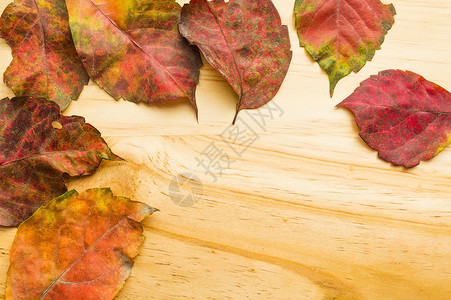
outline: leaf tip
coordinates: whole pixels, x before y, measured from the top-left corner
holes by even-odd
[[[117,155],[112,152],[111,152],[109,160],[114,161],[124,161],[126,160],[121,157]]]
[[[344,73],[344,74],[340,72],[334,71],[326,70],[329,76],[329,90],[330,98],[332,98],[336,87],[339,81],[350,73],[351,71]]]
[[[337,82],[332,83],[331,81],[329,91],[330,98],[332,98],[334,93],[334,90],[337,84]]]

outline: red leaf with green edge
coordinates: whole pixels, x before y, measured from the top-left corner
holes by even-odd
[[[338,81],[352,72],[358,72],[374,55],[383,43],[385,35],[394,23],[395,10],[393,5],[384,5],[378,0],[296,0],[294,8],[295,23],[300,43],[312,57],[329,75],[330,87],[330,95],[332,96],[336,85]]]
[[[79,195],[74,189],[50,201],[47,205],[40,208],[27,220],[20,225],[10,252],[10,265],[7,276],[6,289],[6,299],[81,299],[88,300],[113,299],[129,276],[133,263],[133,258],[137,256],[144,240],[143,229],[140,222],[156,210],[147,205],[127,198],[114,196],[109,188],[89,189]]]
[[[0,37],[6,40],[12,49],[13,60],[4,74],[4,80],[17,96],[29,96],[46,98],[55,101],[64,110],[73,99],[77,99],[81,92],[84,85],[88,83],[89,78],[74,47],[68,22],[67,10],[64,0],[17,0],[5,9],[0,19]]]
[[[359,134],[368,145],[379,152],[379,157],[396,165],[401,165],[407,168],[413,167],[419,164],[421,160],[428,160],[434,157],[451,142],[451,93],[437,85],[412,72],[396,70],[386,70],[364,81],[351,95],[338,105],[349,109],[354,113],[356,122],[361,130]]]
[[[199,68],[202,64],[199,53],[196,48],[190,45],[179,33],[177,28],[180,18],[181,7],[173,0],[146,0],[142,1],[126,0],[67,0],[70,25],[76,48],[92,80],[116,99],[122,98],[136,103],[140,102],[151,103],[188,97],[197,113],[195,98],[195,89],[199,76]]]
[[[58,105],[50,101],[28,97],[16,97],[11,99],[6,98],[0,101],[0,225],[7,226],[16,226],[31,215],[36,209],[50,200],[66,191],[63,175],[77,176],[91,174],[99,165],[102,159],[113,160],[121,159],[111,152],[101,135],[92,125],[85,123],[84,118],[77,116],[66,117],[61,115]]]
[[[179,26],[180,33],[192,43],[197,45],[213,68],[217,69],[239,96],[239,101],[237,105],[237,113],[243,109],[257,108],[269,102],[276,94],[286,75],[292,56],[287,26],[282,26],[278,11],[270,0],[231,0],[226,3],[222,0],[191,0],[189,4],[184,5],[181,16],[182,21]]]

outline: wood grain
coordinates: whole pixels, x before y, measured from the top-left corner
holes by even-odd
[[[140,105],[114,100],[93,84],[86,86],[79,100],[72,103],[66,113],[81,115],[101,131],[112,149],[127,162],[105,162],[94,175],[69,181],[69,187],[80,191],[88,188],[110,186],[114,192],[149,204],[162,210],[145,220],[146,240],[129,279],[116,299],[449,299],[451,295],[451,148],[446,149],[434,159],[407,171],[376,158],[378,154],[361,141],[351,113],[334,107],[370,75],[385,69],[412,70],[451,91],[451,2],[447,0],[393,0],[397,13],[395,24],[388,34],[382,48],[358,74],[352,74],[339,82],[333,98],[329,98],[327,76],[298,45],[292,13],[293,0],[274,0],[284,23],[288,25],[294,55],[287,78],[274,101],[283,111],[282,116],[277,115],[262,128],[254,127],[259,138],[241,156],[235,155],[219,136],[229,126],[234,114],[237,97],[221,77],[207,63],[202,69],[196,96],[199,108],[199,124],[188,101],[182,100],[165,105]],[[176,206],[169,196],[168,186],[173,177],[182,172],[190,172],[199,177],[203,185],[203,196],[193,207]],[[215,182],[195,161],[212,141],[235,161]],[[4,297],[4,283],[8,266],[8,252],[16,230],[0,228],[0,297]],[[4,71],[11,60],[10,47],[0,41],[0,72]],[[0,88],[1,97],[14,95],[3,83]],[[10,0],[0,0],[0,10],[7,6]],[[251,122],[250,118],[242,112],[243,121]]]

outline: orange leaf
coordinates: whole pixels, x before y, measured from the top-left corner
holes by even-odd
[[[126,0],[66,0],[69,16],[69,22],[76,49],[91,79],[95,82],[115,99],[122,98],[136,103],[141,102],[148,103],[161,102],[188,97],[197,113],[197,108],[195,98],[195,90],[199,77],[199,68],[202,63],[198,50],[189,44],[178,32],[177,25],[180,20],[180,5],[174,0],[146,0],[142,1]]]
[[[128,277],[133,265],[133,258],[137,255],[144,240],[143,229],[139,222],[156,210],[145,204],[132,201],[124,197],[114,197],[109,188],[91,189],[79,194],[74,189],[54,199],[45,206],[41,207],[27,220],[19,226],[10,254],[10,267],[7,274],[6,291],[6,299],[112,299],[119,291]]]

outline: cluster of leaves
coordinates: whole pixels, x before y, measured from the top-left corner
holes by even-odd
[[[116,0],[17,0],[7,7],[0,18],[0,35],[12,48],[13,60],[4,75],[4,81],[18,97],[0,100],[0,226],[20,226],[10,253],[11,264],[8,274],[6,295],[8,299],[36,299],[59,298],[69,294],[78,299],[112,299],[130,273],[133,258],[137,254],[143,239],[138,222],[154,210],[145,205],[114,196],[107,189],[89,190],[79,195],[74,191],[67,192],[65,177],[91,174],[103,160],[121,160],[108,147],[98,131],[81,117],[60,115],[72,101],[78,97],[90,78],[114,98],[147,103],[160,102],[187,97],[197,113],[195,89],[199,79],[199,69],[202,63],[197,45],[209,63],[223,75],[239,95],[237,110],[261,107],[275,96],[287,72],[292,56],[287,27],[282,25],[277,11],[271,1],[242,0],[227,4],[222,1],[193,1],[183,9],[175,0],[120,1]]]
[[[175,0],[122,1],[116,0],[95,1],[89,0],[21,0],[9,5],[1,16],[0,35],[13,48],[13,61],[5,73],[5,81],[19,97],[23,95],[45,98],[56,101],[63,111],[70,102],[78,97],[89,77],[114,98],[146,103],[161,102],[181,98],[188,98],[197,112],[195,89],[199,79],[199,69],[202,64],[198,49],[189,42],[198,46],[209,63],[221,73],[239,95],[237,112],[244,108],[257,108],[271,100],[277,92],[287,72],[292,57],[287,27],[281,25],[279,14],[270,0],[243,0],[226,3],[222,1],[193,0],[182,10]]]
[[[144,204],[132,201],[123,197],[114,197],[110,189],[91,189],[79,195],[76,191],[67,191],[63,175],[76,176],[91,174],[103,160],[121,160],[109,148],[96,129],[78,116],[67,117],[61,115],[59,106],[55,103],[44,99],[24,96],[0,100],[0,226],[19,226],[10,254],[11,265],[8,271],[6,290],[6,299],[57,299],[69,296],[75,299],[113,299],[130,273],[133,262],[132,258],[137,255],[143,241],[142,228],[138,223],[155,210]]]
[[[446,147],[451,141],[451,110],[451,94],[441,87],[412,72],[396,70],[386,70],[360,84],[354,93],[337,106],[352,109],[356,117],[357,124],[361,129],[360,137],[372,148],[379,151],[379,157],[396,165],[408,168],[418,165],[421,160],[431,159]],[[384,41],[384,37],[394,24],[395,9],[393,5],[384,5],[378,0],[296,0],[294,8],[295,23],[300,43],[311,56],[329,75],[331,97],[339,80],[353,72],[358,72],[374,55]]]
[[[113,195],[109,189],[92,189],[80,194],[74,191],[67,192],[65,177],[91,174],[103,160],[121,160],[109,148],[97,130],[78,116],[64,117],[61,113],[79,94],[90,78],[114,98],[146,103],[161,102],[187,97],[197,113],[195,94],[201,64],[199,49],[209,64],[221,74],[239,96],[235,118],[241,109],[255,109],[267,103],[276,95],[287,73],[292,57],[288,28],[282,24],[278,13],[271,0],[192,0],[182,8],[175,0],[17,0],[7,7],[0,18],[0,35],[12,48],[13,60],[3,76],[17,97],[0,100],[0,226],[20,226],[10,253],[11,265],[8,274],[6,295],[8,299],[46,299],[61,298],[69,294],[78,299],[113,299],[129,275],[133,261],[143,241],[142,228],[139,222],[155,210],[146,205]],[[451,142],[451,93],[414,73],[388,69],[363,82],[354,93],[338,105],[352,110],[361,129],[360,135],[369,146],[379,151],[380,158],[410,168],[436,155]],[[358,72],[381,46],[387,33],[394,23],[394,5],[384,5],[378,0],[295,0],[294,12],[300,44],[329,75],[331,97],[338,81],[352,72]]]
[[[108,147],[97,130],[78,116],[67,117],[60,114],[78,96],[90,78],[114,98],[147,103],[187,98],[196,110],[195,89],[199,79],[199,69],[202,63],[197,45],[207,59],[227,80],[239,95],[236,113],[245,108],[256,108],[270,101],[277,92],[287,72],[291,58],[288,28],[282,25],[277,11],[271,1],[255,1],[245,0],[227,4],[220,1],[193,1],[182,10],[175,0],[120,1],[65,0],[17,0],[7,7],[0,18],[0,35],[12,48],[13,60],[4,75],[4,81],[18,97],[0,100],[0,225],[19,227],[10,255],[11,265],[8,272],[6,294],[7,299],[34,299],[61,298],[69,294],[78,299],[112,299],[128,276],[143,239],[139,221],[154,210],[144,204],[113,196],[109,189],[89,190],[79,195],[74,191],[67,192],[65,177],[91,174],[103,159],[120,160]]]

